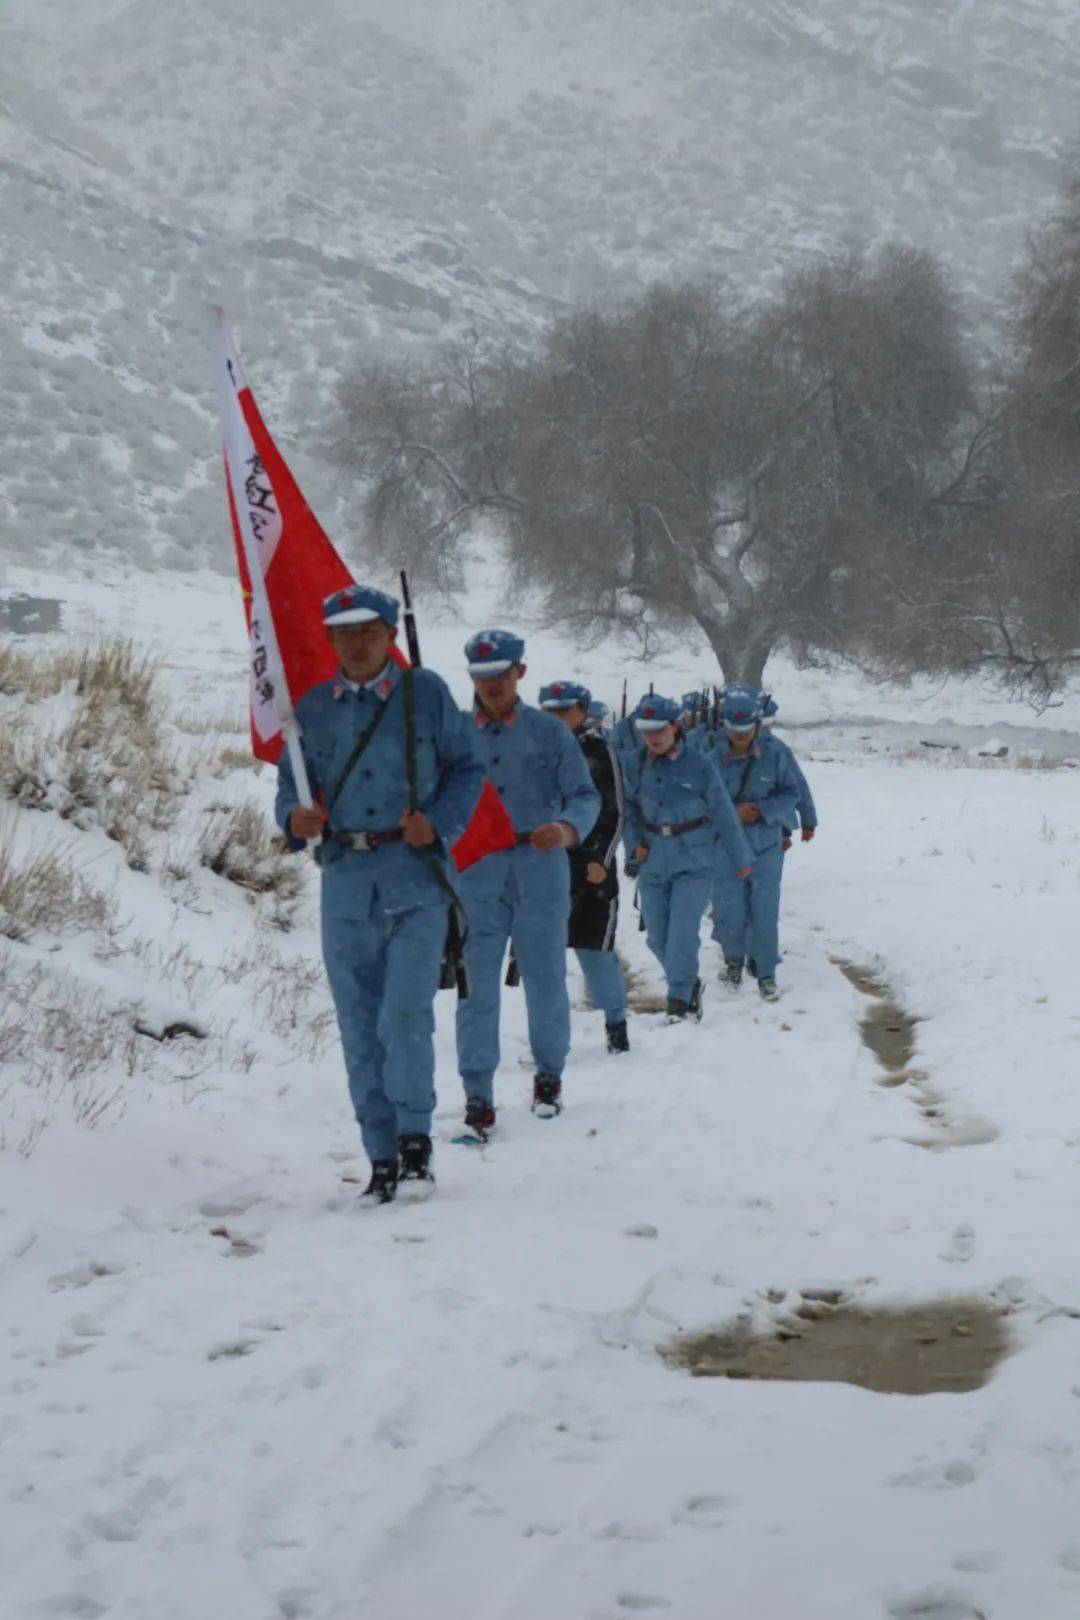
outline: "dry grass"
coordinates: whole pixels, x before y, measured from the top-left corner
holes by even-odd
[[[77,696],[92,701],[118,700],[143,721],[150,716],[156,697],[153,664],[130,639],[120,636],[106,637],[88,647],[68,646],[35,653],[13,646],[0,647],[0,693],[41,699],[58,694],[70,684]]]
[[[238,769],[249,770],[258,775],[264,767],[264,761],[255,758],[251,751],[250,747],[242,748],[227,746],[220,749],[217,754],[217,763],[226,772]]]
[[[905,743],[863,756],[897,765],[916,762],[942,769],[1041,772],[1079,769],[1080,765],[1076,759],[1049,756],[1040,750],[1010,749],[1005,756],[973,754],[963,747],[928,746],[918,743]]]
[[[654,989],[643,972],[632,965],[619,953],[627,988],[627,1004],[630,1009],[639,1013],[652,1013],[665,1012],[667,1005],[666,992]]]
[[[131,1072],[135,1058],[130,1049],[135,1038],[129,1024],[102,1009],[100,997],[53,973],[41,962],[22,972],[10,956],[0,972],[0,1073],[6,1077],[0,1084],[0,1151],[11,1150],[29,1158],[45,1130],[62,1110],[85,1128],[94,1128],[109,1116],[123,1114],[125,1089],[121,1071]]]
[[[173,825],[191,777],[171,743],[166,711],[149,661],[125,638],[113,638],[88,649],[61,649],[31,660],[23,651],[7,652],[0,678],[4,690],[24,698],[23,708],[8,718],[0,737],[0,792],[24,808],[51,809],[81,828],[97,824],[123,848],[128,863],[135,871],[148,869],[152,834]],[[50,730],[34,723],[33,702],[67,691],[76,699],[70,717]]]
[[[66,853],[54,847],[41,848],[17,860],[6,841],[0,843],[0,935],[15,941],[23,941],[38,933],[57,935],[78,933],[86,929],[105,927],[113,917],[114,905],[109,897],[90,887],[77,872]]]
[[[185,734],[195,737],[214,737],[247,734],[249,727],[247,716],[243,712],[220,713],[216,714],[193,708],[186,708],[175,711],[172,718],[176,729]]]
[[[206,868],[254,894],[273,894],[280,900],[292,900],[302,891],[305,879],[304,867],[284,846],[269,820],[252,800],[244,800],[212,811],[212,818],[199,840],[199,859]]]

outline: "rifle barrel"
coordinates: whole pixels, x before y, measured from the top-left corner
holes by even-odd
[[[400,577],[406,637],[410,661],[413,666],[419,668],[422,663],[415,615],[413,611],[406,570],[400,570]]]

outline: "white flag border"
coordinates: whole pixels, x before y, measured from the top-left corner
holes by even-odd
[[[293,710],[256,539],[242,519],[246,501],[241,472],[244,459],[244,440],[249,437],[238,396],[240,390],[248,386],[239,355],[223,308],[214,306],[211,311],[215,379],[218,389],[226,467],[252,592],[253,619],[257,617],[263,637],[274,694],[274,703],[289,756],[300,801],[307,808],[314,804],[300,741],[300,730]]]

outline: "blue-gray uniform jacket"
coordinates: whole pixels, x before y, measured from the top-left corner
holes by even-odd
[[[530,834],[539,825],[554,821],[568,822],[583,841],[595,824],[602,803],[578,742],[567,726],[553,715],[520,702],[500,721],[492,722],[478,705],[466,717],[475,747],[518,835]],[[523,899],[541,900],[550,896],[554,859],[560,863],[561,884],[568,894],[569,869],[565,850],[538,851],[525,842],[513,849],[491,853],[467,869],[460,879],[465,897],[488,898],[501,894],[511,868]]]
[[[610,739],[612,746],[621,758],[639,753],[644,746],[634,724],[632,715],[628,714],[621,717],[612,728]]]
[[[339,677],[312,688],[296,705],[303,751],[313,794],[324,803],[333,790],[355,746],[382,703],[391,705],[364,753],[348,777],[329,815],[330,828],[342,831],[387,830],[398,827],[410,800],[401,668],[392,662],[377,682],[359,688]],[[440,841],[434,852],[443,859],[468,824],[483,785],[484,771],[471,731],[441,677],[425,668],[412,671],[418,808],[429,818]],[[444,895],[424,856],[402,841],[383,845],[347,863],[348,882],[377,890],[384,908],[394,911],[436,902]],[[294,849],[305,847],[288,833],[288,817],[299,801],[287,751],[281,755],[275,816]],[[324,875],[328,877],[347,852],[330,841],[320,851]]]
[[[713,760],[735,804],[751,803],[757,806],[762,819],[744,828],[755,853],[761,853],[781,844],[784,828],[793,828],[801,790],[796,762],[788,746],[768,732],[762,731],[755,738],[748,755],[740,757],[734,754],[724,733],[717,733],[715,746],[708,756]]]
[[[799,796],[796,807],[800,827],[809,830],[817,829],[818,818],[814,801],[806,776],[794,755],[792,753],[791,761],[799,787]]]
[[[671,752],[658,758],[646,756],[639,769],[626,773],[624,839],[628,861],[640,844],[649,847],[648,863],[642,868],[642,877],[654,881],[714,867],[721,848],[735,872],[751,866],[754,854],[724,785],[709,758],[680,739]],[[703,818],[705,824],[694,830],[671,837],[650,833],[649,827],[673,826]]]

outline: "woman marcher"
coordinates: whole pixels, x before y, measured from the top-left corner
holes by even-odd
[[[571,893],[568,944],[575,952],[594,1006],[604,1014],[607,1050],[614,1054],[629,1051],[626,981],[616,949],[618,910],[617,850],[623,823],[622,773],[616,753],[600,731],[590,724],[592,693],[578,682],[563,680],[546,684],[539,692],[539,706],[564,722],[579,742],[594,786],[601,796],[601,809],[591,833],[570,851]]]

